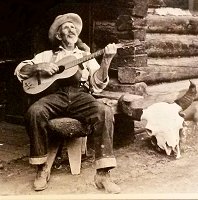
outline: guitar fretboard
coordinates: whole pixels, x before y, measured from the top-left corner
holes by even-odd
[[[70,64],[72,64],[70,66],[72,67],[84,62],[85,62],[101,55],[104,54],[104,49],[102,49],[98,51],[89,55],[87,55],[81,58],[71,62]]]
[[[78,65],[82,63],[92,59],[101,55],[104,54],[105,50],[106,49],[102,49],[97,51],[96,52],[89,55],[84,56],[81,58],[75,60],[69,63],[67,63],[67,67],[66,65],[65,69],[68,69]],[[139,45],[140,42],[134,41],[135,42],[130,42],[125,44],[121,44],[121,43],[116,44],[117,48],[124,48],[134,45]]]

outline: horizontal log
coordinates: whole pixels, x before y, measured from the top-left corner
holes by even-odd
[[[143,28],[147,26],[147,23],[146,18],[141,18],[133,17],[129,15],[121,15],[117,18],[116,23],[116,27],[118,31],[126,31],[130,30]]]
[[[153,83],[168,81],[172,81],[188,79],[194,78],[198,78],[198,66],[197,68],[193,67],[183,67],[163,66],[154,66],[150,65],[149,67],[132,68],[128,67],[122,68],[118,68],[118,79],[121,83],[130,84],[128,83],[133,83],[144,82],[148,84]]]
[[[182,91],[186,92],[190,85],[190,81],[194,83],[198,89],[198,78],[194,78],[196,79],[178,80],[180,81],[170,82],[164,82],[159,84],[155,84],[149,85],[147,87],[147,91],[148,95],[157,95],[173,93],[177,93]],[[198,98],[198,92],[195,98],[196,101]],[[176,98],[180,98],[184,93],[181,94],[181,95]]]
[[[120,15],[128,15],[132,16],[133,14],[133,9],[129,8],[118,7],[114,6],[100,5],[98,6],[94,5],[92,13],[94,14],[92,16],[95,21],[100,20],[116,20],[119,16]]]
[[[128,67],[127,69],[127,66],[120,68],[118,68],[118,80],[122,83],[128,84],[130,83],[134,83],[140,81],[145,81],[148,83],[146,84],[164,81],[169,81],[186,79],[190,78],[197,77],[196,73],[197,69],[198,57],[182,57],[180,58],[164,58],[166,59],[158,58],[148,58],[147,64],[147,68],[144,69],[140,67],[141,68],[134,68]],[[147,73],[151,74],[149,78]],[[140,77],[140,73],[141,75],[141,80]],[[153,77],[154,75],[155,73],[155,77]]]
[[[157,67],[159,66],[164,67],[162,66],[169,67],[178,67],[195,68],[193,67],[197,68],[198,66],[198,57],[194,56],[196,57],[186,57],[170,58],[153,58],[149,57],[147,61],[148,67],[151,66],[157,66]]]
[[[93,93],[93,96],[97,98],[107,98],[113,100],[119,100],[120,97],[126,94],[126,98],[125,96],[126,99],[127,97],[128,101],[131,100],[143,98],[143,96],[142,95],[138,95],[122,92],[114,92],[106,90],[104,90],[100,93]]]
[[[164,7],[165,5],[164,1],[162,0],[148,0],[148,6],[149,8],[153,8]]]
[[[129,104],[127,105],[128,109],[128,112],[126,112],[129,116],[131,111],[135,109],[145,109],[151,105],[155,103],[162,102],[173,103],[177,98],[185,93],[185,91],[180,91],[182,92],[176,92],[163,94],[149,95],[146,96],[142,99],[135,100],[129,101],[126,99],[124,99],[125,103],[125,104]],[[125,110],[127,110],[126,108]]]
[[[119,83],[117,79],[115,78],[111,78],[109,82],[109,83],[105,89],[105,90],[115,92],[126,92],[131,94],[143,96],[147,94],[146,87],[147,89],[147,85],[143,82],[134,84],[123,84]]]
[[[102,21],[95,21],[94,26],[94,30],[98,30],[105,31],[105,30],[109,32],[113,32],[116,31],[116,20],[104,20]]]
[[[105,91],[105,90],[101,93],[97,94],[93,94],[97,99],[102,101],[108,105],[111,106],[115,114],[118,113],[123,113],[132,118],[136,118],[133,120],[138,120],[138,117],[140,113],[141,115],[141,110],[146,108],[151,105],[158,102],[163,102],[172,103],[177,99],[181,97],[185,94],[189,87],[190,83],[187,79],[183,81],[179,81],[171,83],[165,83],[156,85],[148,86],[146,88],[147,93],[143,93],[145,94],[143,96],[131,94],[124,92],[117,92]],[[193,79],[192,81],[196,86],[198,83],[198,79]]]
[[[116,19],[120,15],[127,15],[140,17],[144,18],[147,14],[148,7],[146,2],[142,0],[127,0],[129,1],[120,0],[114,1],[116,0],[107,0],[105,1],[101,1],[98,3],[94,3],[92,6],[92,15],[94,20]]]
[[[108,40],[125,39],[131,40],[138,39],[142,41],[145,40],[146,34],[146,26],[141,26],[141,24],[145,23],[144,20],[135,20],[133,24],[128,23],[128,25],[124,25],[122,26],[118,21],[118,24],[116,24],[116,21],[96,21],[94,27],[94,34],[95,40],[97,40],[99,44],[103,39]]]
[[[132,31],[131,32],[132,37],[134,40],[137,39],[141,41],[145,41],[146,37],[146,27],[145,29],[143,28],[141,29],[135,29]],[[121,34],[120,35],[119,37],[122,39],[129,39],[126,37],[124,37],[125,35],[123,32],[123,38]]]
[[[132,101],[136,99],[142,99],[143,97],[143,96],[131,94],[130,93],[122,92],[114,91],[116,92],[109,91],[105,91],[105,90],[101,93],[94,93],[93,96],[104,103],[108,105],[112,108],[114,114],[117,114],[121,112],[118,109],[118,100],[119,100],[121,96],[125,96],[125,99],[127,99],[127,101]]]
[[[122,56],[120,57],[132,55],[146,54],[146,50],[145,43],[144,41],[139,41],[139,44],[132,46],[132,45],[126,48],[119,48],[117,52],[117,55]],[[131,42],[130,41],[126,41],[125,39],[126,44],[127,42]]]
[[[146,28],[147,24],[147,22],[146,18],[140,18],[134,17],[127,15],[121,15],[116,19],[118,20],[111,20],[95,21],[94,25],[94,29],[96,30],[100,30],[104,31],[108,30],[109,32],[120,31],[134,30],[135,29]]]
[[[147,87],[148,93],[142,96],[138,95],[136,95],[124,92],[120,92],[102,91],[104,92],[98,94],[94,94],[95,97],[99,100],[110,106],[115,114],[119,113],[123,113],[135,120],[139,121],[142,113],[142,110],[155,103],[160,102],[174,103],[175,100],[180,98],[181,97],[185,94],[189,87],[189,81],[177,81],[179,82],[169,83],[165,83],[158,85],[149,86]],[[198,81],[193,81],[196,85]]]
[[[119,68],[134,67],[138,68],[141,67],[147,67],[147,54],[136,54],[138,55],[124,56],[115,56],[111,64],[112,67],[115,68],[121,67]]]
[[[144,99],[135,100],[132,102],[131,103],[131,107],[135,109],[136,108],[146,108],[151,105],[158,102],[163,102],[172,103],[177,99],[181,98],[186,92],[188,90],[189,86],[190,85],[189,80],[181,80],[183,81],[179,81],[170,83],[166,83],[149,86],[147,88],[148,95],[144,97]],[[198,79],[191,79],[191,80],[198,88]],[[198,98],[198,93],[195,98],[196,102]]]
[[[148,6],[151,7],[172,7],[177,8],[188,9],[188,0],[176,0],[178,1],[172,0],[148,0]]]
[[[139,29],[128,31],[111,31],[107,29],[108,30],[103,30],[95,29],[94,32],[94,40],[95,44],[99,47],[104,46],[104,44],[108,44],[109,42],[113,42],[117,43],[120,40],[136,40],[144,41],[146,37],[146,29]]]
[[[148,33],[146,37],[146,44],[147,52],[149,57],[169,57],[186,56],[184,57],[191,56],[197,56],[198,54],[198,37],[194,35],[188,35],[168,34],[150,34]]]
[[[141,70],[137,70],[137,68],[129,67],[118,67],[118,81],[121,83],[128,84],[132,84],[140,81],[137,81],[141,79],[144,81],[142,82],[146,82],[144,78],[143,77],[145,76],[143,76],[146,72]],[[142,73],[143,73],[143,75],[141,74]]]
[[[146,18],[147,20],[147,33],[165,33],[184,34],[198,34],[198,17],[196,16],[174,16],[168,15],[164,16],[154,15],[149,14]]]

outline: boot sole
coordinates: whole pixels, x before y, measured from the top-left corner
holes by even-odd
[[[36,188],[34,187],[35,192],[36,191],[40,191],[45,190],[48,186],[48,185],[47,183],[44,187],[40,188]]]
[[[99,183],[96,183],[95,181],[95,185],[96,185],[98,189],[104,189],[104,188],[103,184]]]
[[[50,179],[50,172],[49,172],[46,178],[46,185],[43,187],[41,187],[37,188],[39,187],[34,187],[35,192],[36,191],[40,191],[44,190],[48,187],[48,183]]]

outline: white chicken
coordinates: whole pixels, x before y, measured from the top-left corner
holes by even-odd
[[[152,136],[155,136],[157,141],[157,145],[166,152],[167,155],[170,155],[172,151],[176,153],[176,158],[180,158],[181,157],[179,144],[180,138],[179,132],[182,127],[182,126],[184,119],[178,114],[181,110],[181,108],[178,104],[174,103],[159,102],[154,104],[143,110],[143,113],[140,119],[148,121],[145,128],[151,131],[147,132]]]

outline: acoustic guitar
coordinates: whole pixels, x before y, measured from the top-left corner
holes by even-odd
[[[40,93],[44,91],[52,85],[56,80],[61,79],[66,79],[76,74],[79,69],[78,65],[82,63],[104,54],[104,49],[100,49],[102,50],[97,51],[94,53],[84,56],[83,57],[78,59],[74,56],[69,56],[65,57],[57,62],[55,63],[59,66],[59,71],[55,74],[51,76],[47,75],[44,75],[39,72],[38,72],[34,75],[23,81],[23,87],[24,91],[28,94],[36,94]],[[123,43],[116,44],[117,48],[128,48],[131,46],[137,46],[141,44],[139,40],[134,40],[136,41]]]

